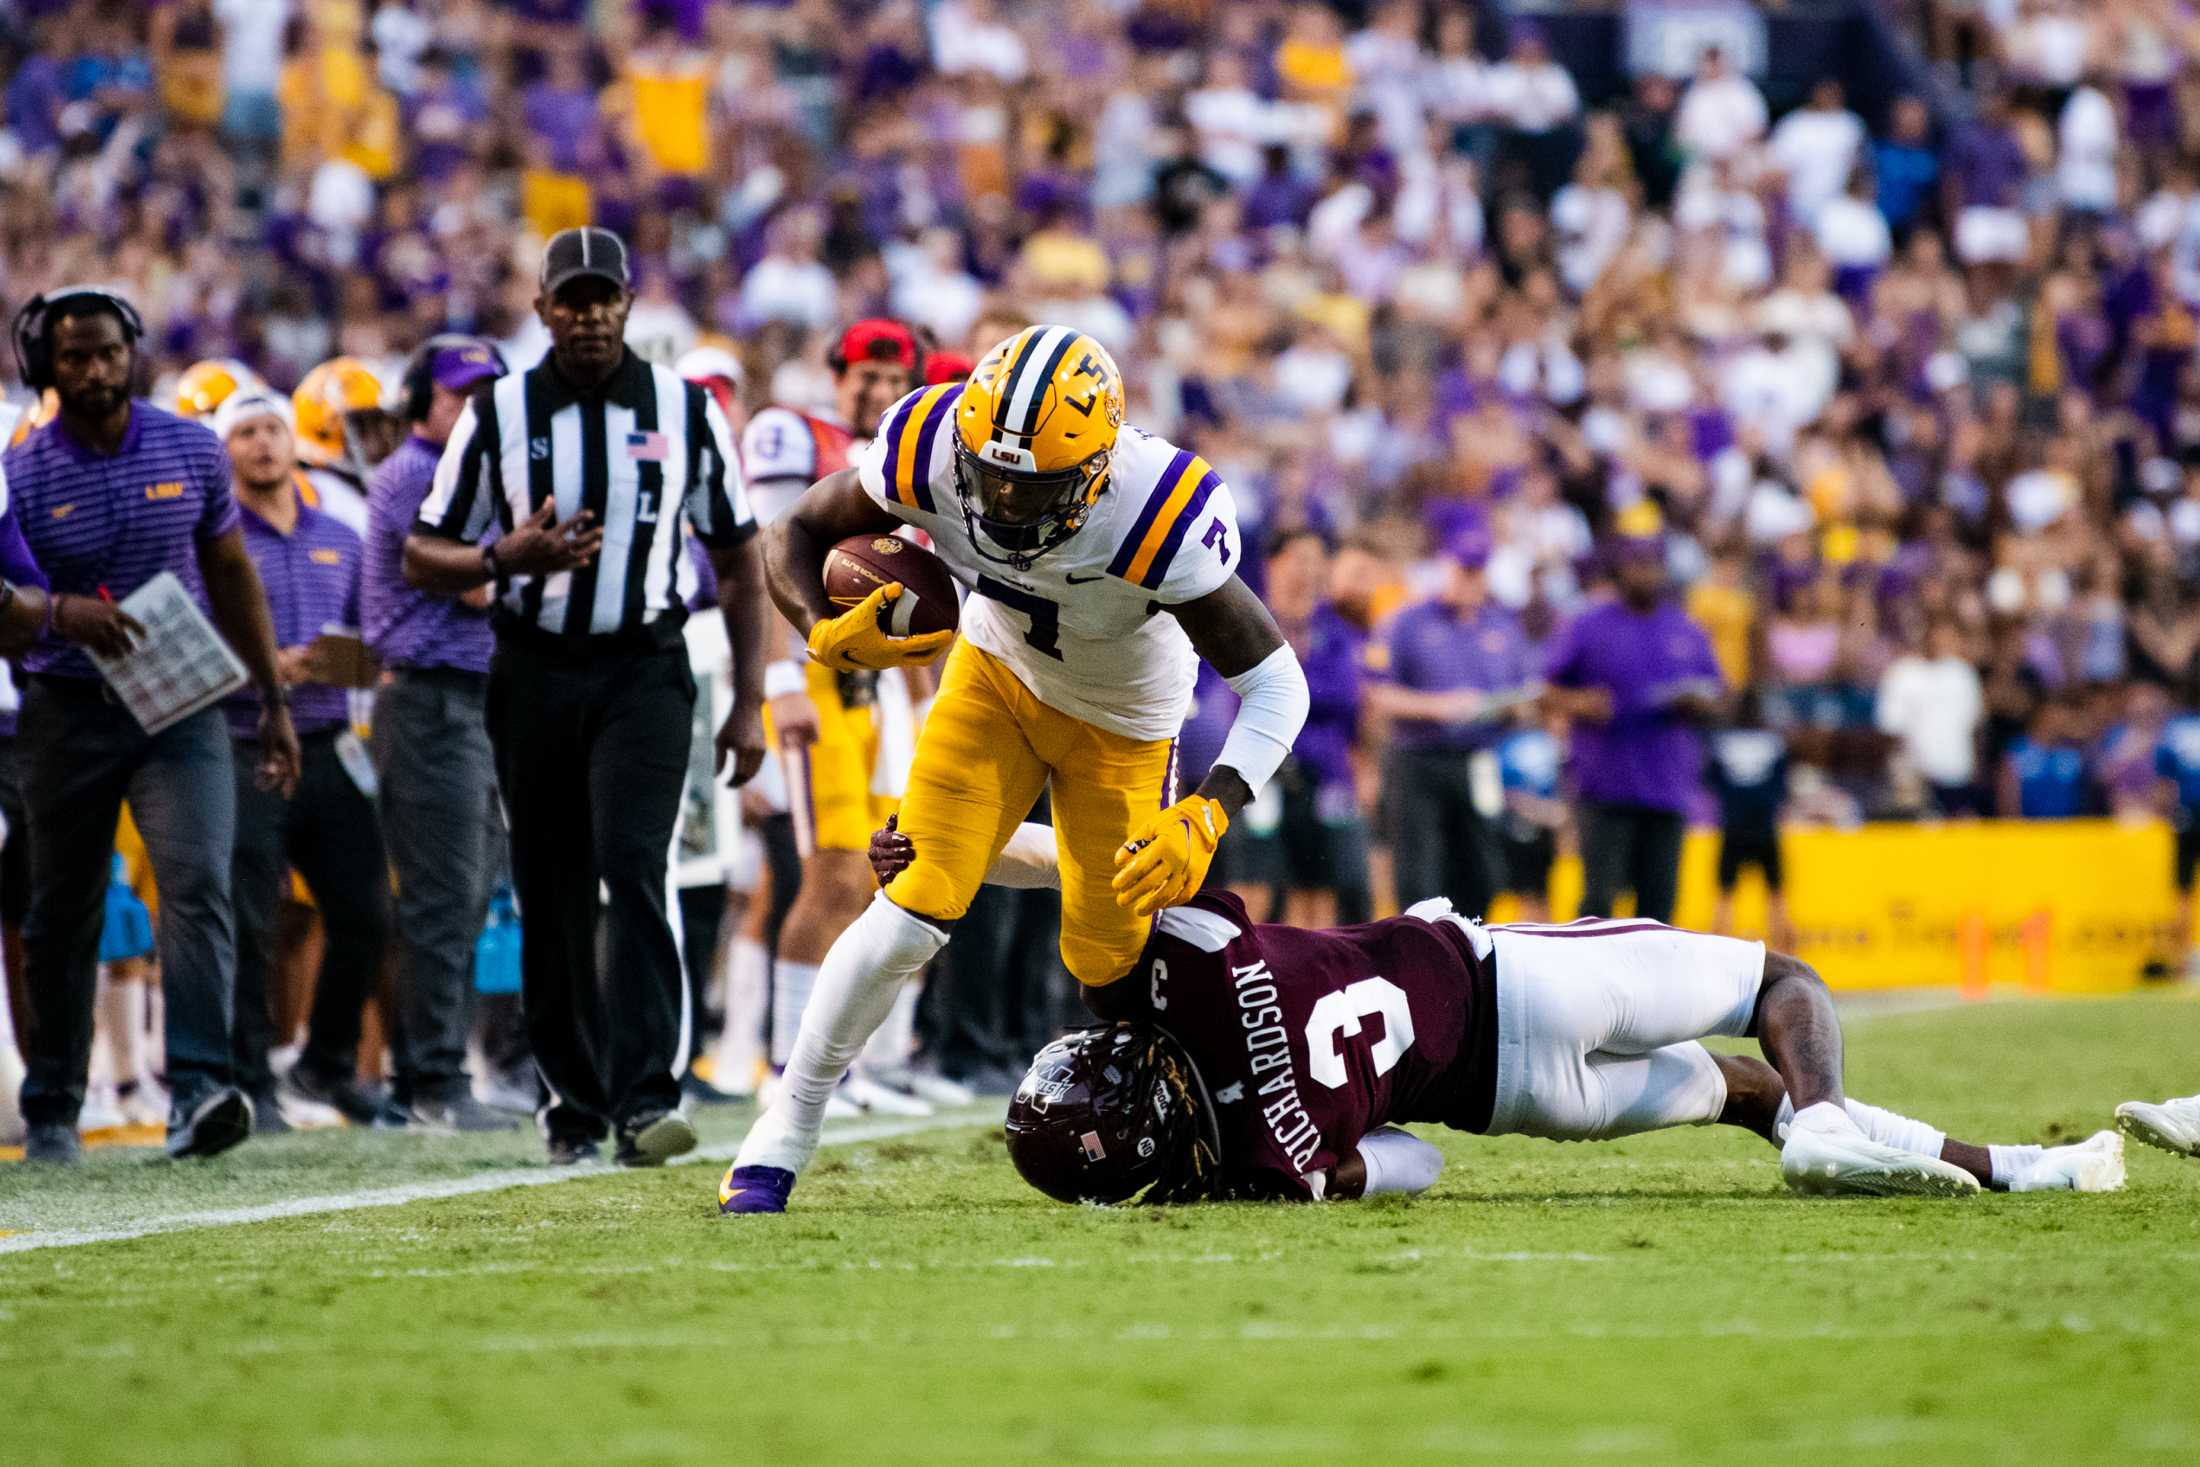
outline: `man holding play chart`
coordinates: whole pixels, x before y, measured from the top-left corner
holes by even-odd
[[[31,299],[14,318],[13,342],[26,384],[57,389],[58,416],[7,455],[6,470],[27,544],[54,587],[47,632],[22,660],[27,677],[17,744],[33,858],[26,940],[30,1018],[22,1102],[29,1160],[73,1164],[93,1027],[95,973],[114,826],[127,795],[163,896],[159,940],[165,996],[170,1155],[214,1156],[250,1135],[252,1106],[235,1084],[231,1050],[235,957],[230,878],[236,800],[229,737],[219,709],[209,707],[150,736],[110,694],[81,647],[120,655],[142,629],[113,603],[169,571],[200,601],[263,693],[257,780],[287,793],[296,783],[299,761],[264,593],[242,538],[226,452],[210,431],[131,397],[144,324],[126,299],[96,287],[68,287]]]

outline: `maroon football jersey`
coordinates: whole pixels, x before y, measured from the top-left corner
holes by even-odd
[[[1319,1199],[1326,1193],[1334,1166],[1372,1130],[1391,1122],[1437,1122],[1476,1132],[1486,1128],[1493,1104],[1496,1018],[1492,975],[1457,924],[1401,917],[1350,928],[1319,930],[1252,924],[1236,896],[1211,892],[1163,916],[1137,966],[1118,983],[1138,986],[1154,1020],[1188,1049],[1213,1103],[1220,1129],[1222,1170],[1240,1193]]]

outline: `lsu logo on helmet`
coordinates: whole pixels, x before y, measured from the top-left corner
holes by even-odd
[[[979,554],[1023,569],[1080,529],[1107,482],[1109,464],[1122,423],[1125,399],[1120,372],[1106,350],[1093,338],[1064,326],[1034,325],[992,348],[972,373],[956,407],[956,478],[967,527]],[[988,541],[1007,554],[995,556],[985,548]]]

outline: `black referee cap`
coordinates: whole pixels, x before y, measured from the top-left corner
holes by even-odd
[[[619,236],[608,230],[592,226],[566,229],[552,238],[543,257],[540,288],[545,295],[551,295],[571,280],[585,276],[594,276],[608,280],[623,290],[631,289],[631,275],[627,248]]]

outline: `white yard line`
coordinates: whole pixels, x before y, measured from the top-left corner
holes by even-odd
[[[253,1206],[192,1212],[111,1228],[32,1232],[0,1238],[0,1254],[113,1242],[172,1232],[258,1223],[302,1216],[375,1208],[524,1187],[555,1185],[625,1170],[601,1161],[562,1168],[535,1166],[486,1172],[464,1177],[282,1200]],[[854,1144],[999,1121],[997,1109],[955,1111],[933,1117],[884,1120],[826,1129],[822,1145]],[[732,1161],[739,1142],[701,1147],[673,1164]]]

